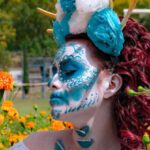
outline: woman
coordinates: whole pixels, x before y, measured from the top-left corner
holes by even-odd
[[[92,150],[140,150],[144,149],[144,145],[142,143],[142,137],[147,128],[150,124],[150,99],[145,95],[132,96],[128,95],[128,90],[132,89],[136,90],[139,85],[146,87],[150,86],[150,35],[145,28],[132,19],[129,19],[126,26],[123,31],[124,41],[120,30],[119,34],[116,29],[114,16],[110,19],[105,18],[108,22],[106,24],[104,18],[104,26],[109,33],[116,33],[116,35],[111,38],[111,42],[115,41],[115,44],[103,41],[100,46],[96,45],[95,38],[91,38],[92,35],[88,32],[88,34],[70,35],[65,35],[66,40],[65,44],[61,46],[55,58],[52,69],[52,75],[50,85],[52,92],[50,102],[52,109],[52,114],[54,118],[72,122],[76,129],[56,132],[51,131],[47,132],[40,132],[34,133],[27,137],[24,141],[19,143],[9,150],[81,150],[85,149]],[[115,23],[110,25],[114,27],[111,32],[107,26],[110,20]],[[106,38],[106,36],[102,36],[102,40]],[[94,26],[91,30],[94,32]],[[57,40],[57,34],[55,31]]]

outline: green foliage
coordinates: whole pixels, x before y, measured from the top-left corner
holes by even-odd
[[[139,22],[147,28],[150,33],[150,14],[148,15],[139,15]]]
[[[9,52],[3,49],[2,50],[0,46],[0,68],[2,68],[4,70],[8,70],[8,69],[12,62],[11,61],[11,56]]]
[[[47,35],[49,34],[45,32],[47,28],[52,28],[52,20],[38,13],[36,9],[37,7],[41,7],[47,10],[55,11],[54,10],[54,0],[53,1],[51,0],[50,2],[45,0],[46,1],[35,0],[37,1],[31,0],[22,0],[21,4],[18,8],[17,13],[16,11],[17,16],[15,20],[14,25],[16,29],[16,40],[15,45],[16,49],[20,49],[25,47],[23,47],[24,44],[27,48],[30,55],[45,56],[49,56],[53,55],[54,51],[56,48],[55,43],[51,36]]]
[[[46,33],[46,28],[52,28],[52,20],[38,13],[36,9],[38,7],[54,12],[55,12],[54,8],[56,1],[57,0],[46,1],[48,0],[39,1],[41,0],[12,0],[10,1],[0,0],[0,12],[0,29],[4,29],[0,31],[0,35],[4,35],[0,37],[0,44],[4,46],[3,47],[8,49],[12,51],[20,50],[26,48],[28,49],[28,52],[30,56],[51,56],[55,55],[56,45],[50,34]]]
[[[12,13],[10,12],[5,11],[7,10],[2,10],[0,9],[0,50],[3,49],[7,48],[8,43],[15,37],[16,31],[14,27],[13,28]],[[0,8],[2,7],[2,0],[0,2]],[[3,2],[4,4],[4,1]]]

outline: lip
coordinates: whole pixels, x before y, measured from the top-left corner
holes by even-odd
[[[61,98],[59,98],[55,97],[54,99],[54,97],[50,99],[50,103],[52,107],[53,106],[57,105],[58,106],[63,104],[63,102]]]
[[[51,95],[51,99],[54,98],[62,98],[62,96],[60,94],[56,93],[52,93]]]
[[[61,94],[57,93],[52,93],[50,97],[50,105],[53,106],[58,105],[56,106],[63,105],[64,104],[63,97],[62,98]]]

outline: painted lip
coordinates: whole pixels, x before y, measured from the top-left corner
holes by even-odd
[[[59,93],[53,92],[50,97],[50,105],[53,106],[58,106],[66,104],[65,103],[64,99],[63,101],[63,97],[62,93]]]

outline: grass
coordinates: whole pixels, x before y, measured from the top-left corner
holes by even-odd
[[[43,99],[39,100],[27,100],[23,99],[23,100],[21,99],[16,100],[12,101],[14,102],[14,106],[18,111],[21,116],[25,116],[25,115],[30,113],[34,111],[33,108],[34,105],[37,105],[38,106],[38,110],[41,111],[47,111],[45,112],[50,113],[50,106],[48,100],[41,100]]]

